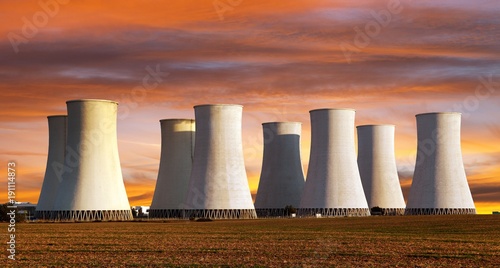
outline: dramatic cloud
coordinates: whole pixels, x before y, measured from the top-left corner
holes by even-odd
[[[0,2],[0,116],[1,162],[16,160],[24,174],[19,182],[23,200],[36,202],[44,173],[48,138],[46,116],[66,113],[64,101],[81,98],[111,99],[120,102],[118,128],[120,156],[128,194],[132,205],[149,205],[154,188],[160,152],[160,119],[176,117],[194,118],[193,105],[205,103],[236,103],[244,105],[243,140],[249,183],[254,193],[257,188],[262,158],[262,121],[298,121],[303,123],[302,158],[305,173],[309,159],[310,133],[309,110],[326,107],[345,107],[356,108],[356,124],[387,123],[396,124],[396,152],[405,198],[411,182],[416,150],[415,114],[436,111],[462,111],[462,144],[465,164],[476,205],[489,209],[500,206],[500,175],[498,171],[500,148],[500,122],[498,118],[500,103],[500,7],[496,1],[355,1],[214,1],[133,1],[55,1]]]

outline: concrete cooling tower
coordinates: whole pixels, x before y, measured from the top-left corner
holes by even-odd
[[[462,157],[460,139],[461,113],[429,113],[416,115],[417,122],[418,148],[415,170],[405,214],[409,215],[452,214],[475,214],[476,212],[474,204],[465,173]]]
[[[242,106],[238,105],[203,105],[195,106],[196,131],[194,157],[187,197],[184,205],[186,217],[219,218],[256,218],[256,214],[249,189],[243,155],[241,126],[242,122]]]
[[[132,220],[132,214],[126,193],[122,176],[118,152],[116,127],[117,111],[118,104],[112,101],[102,100],[75,100],[67,102],[68,116],[66,152],[64,167],[63,179],[58,192],[54,208],[55,212],[55,220],[84,221],[91,221],[100,220],[104,221],[125,220]]]
[[[195,121],[190,119],[166,119],[160,120],[161,128],[161,154],[159,170],[154,194],[149,213],[149,218],[183,218],[182,205],[185,201],[188,188],[192,165],[194,150],[195,128]]]
[[[298,208],[300,204],[300,197],[304,184],[304,178],[300,155],[300,145],[301,123],[297,122],[272,122],[263,124],[264,148],[262,168],[255,204],[258,217],[278,217],[287,216],[287,212],[284,207],[291,206],[294,208]]]
[[[375,212],[374,206],[380,208],[378,212],[384,215],[404,215],[405,209],[405,203],[402,192],[397,171],[394,148],[394,139],[395,125],[364,125],[357,127],[358,139],[358,164],[363,187],[369,207]]]
[[[354,125],[355,111],[351,109],[321,109],[310,111],[311,121],[311,148],[309,165],[305,184],[300,204],[299,215],[310,216],[317,214],[324,216],[368,216],[370,213],[363,189],[357,164],[354,139]]]
[[[49,136],[49,140],[48,155],[45,174],[40,194],[35,213],[36,219],[49,220],[52,216],[56,196],[61,180],[62,182],[62,173],[64,169],[64,163],[66,140],[66,134],[67,116],[65,115],[48,116]]]

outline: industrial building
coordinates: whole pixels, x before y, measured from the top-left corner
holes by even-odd
[[[62,180],[62,174],[64,170],[64,163],[66,143],[67,119],[67,115],[55,115],[53,116],[48,116],[49,142],[46,168],[43,182],[35,213],[35,218],[44,220],[48,220],[52,218],[56,195],[60,184]]]
[[[358,164],[362,183],[365,195],[369,206],[373,210],[378,209],[377,213],[384,215],[404,215],[405,209],[405,204],[399,180],[396,163],[394,147],[394,143],[395,125],[363,125],[357,127],[358,145]]]
[[[260,217],[287,217],[287,208],[298,208],[298,215],[303,217],[368,216],[371,208],[381,209],[383,215],[476,214],[476,211],[464,169],[460,141],[461,114],[452,112],[416,114],[418,142],[418,149],[414,175],[406,207],[399,182],[394,151],[395,125],[363,125],[357,127],[358,141],[358,154],[356,159],[354,130],[355,109],[318,109],[310,111],[311,125],[311,149],[307,177],[305,182],[300,155],[301,122],[270,122],[262,124],[264,147],[261,175],[254,206],[250,192],[243,155],[242,136],[242,106],[229,104],[210,104],[194,106],[196,123],[191,119],[161,119],[161,156],[156,186],[149,214],[149,218],[177,218],[250,219]],[[132,215],[124,185],[118,152],[116,126],[118,103],[106,100],[86,99],[67,101],[67,115],[48,116],[49,144],[45,175],[35,215],[37,219],[62,221],[113,221],[132,220]]]
[[[145,219],[151,218],[150,217],[150,206],[132,206],[131,209],[132,213],[134,218]]]
[[[311,123],[311,148],[309,165],[305,184],[298,213],[302,216],[312,216],[316,215],[327,216],[369,216],[370,212],[363,189],[356,158],[354,135],[355,109],[318,109],[310,111]]]
[[[132,220],[132,215],[124,185],[118,152],[116,123],[118,103],[106,100],[85,99],[87,100],[73,100],[67,102],[67,135],[66,150],[64,162],[64,171],[61,184],[57,192],[52,219],[62,221],[107,221]]]
[[[184,204],[185,217],[193,218],[257,218],[248,184],[243,155],[242,138],[242,105],[215,104],[213,105],[201,105],[195,106],[196,133],[193,165],[186,200]]]
[[[461,114],[452,112],[442,112],[440,113],[428,113],[416,115],[417,124],[418,148],[414,175],[407,203],[405,214],[409,215],[472,214],[476,213],[475,207],[467,180],[463,163],[460,140]]]
[[[195,121],[191,119],[165,119],[160,121],[161,127],[161,155],[158,175],[154,194],[149,214],[149,218],[183,218],[182,206],[185,200],[188,189],[191,172],[194,153],[195,131]]]
[[[293,208],[298,208],[300,204],[300,196],[304,186],[304,178],[300,154],[300,145],[301,123],[297,122],[271,122],[269,123],[263,123],[263,136],[264,150],[261,174],[255,202],[255,206],[258,217],[278,217],[289,216],[290,211],[286,211],[284,207]]]

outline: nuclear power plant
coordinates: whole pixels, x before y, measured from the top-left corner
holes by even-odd
[[[474,204],[467,180],[462,158],[460,139],[461,113],[445,112],[443,113],[428,113],[416,115],[417,124],[418,148],[414,175],[405,212],[408,215],[475,214],[476,212]]]
[[[194,152],[195,132],[195,121],[191,119],[167,119],[160,120],[161,128],[161,155],[158,175],[154,194],[149,212],[149,218],[183,218],[182,206],[186,198],[192,166]]]
[[[56,115],[54,116],[48,116],[49,138],[48,154],[45,173],[43,182],[35,213],[35,217],[39,219],[48,220],[52,218],[53,208],[54,210],[55,199],[60,183],[62,180],[62,173],[64,169],[64,160],[65,156],[67,115]]]
[[[405,209],[405,203],[399,181],[397,170],[394,147],[394,141],[395,125],[363,125],[357,127],[358,141],[358,163],[362,184],[369,208],[379,207],[379,212],[383,215],[404,215]]]
[[[299,215],[304,216],[313,216],[319,214],[323,216],[369,216],[370,212],[363,189],[356,159],[354,136],[355,110],[349,109],[319,109],[310,111],[311,123],[311,151],[307,177],[301,199]]]
[[[201,105],[195,106],[196,133],[195,142],[194,157],[187,197],[184,206],[185,217],[218,218],[228,219],[233,218],[257,218],[256,212],[252,200],[248,184],[243,155],[242,138],[242,105],[216,104],[214,105]]]
[[[259,217],[277,217],[288,216],[285,207],[289,207],[298,208],[300,204],[300,196],[304,186],[304,178],[300,155],[300,145],[301,123],[297,122],[272,122],[270,123],[263,123],[263,132],[264,150],[261,174],[255,202],[255,208]]]
[[[259,217],[287,217],[293,208],[298,208],[298,217],[370,216],[370,208],[375,208],[384,215],[414,215],[477,214],[465,173],[460,144],[461,114],[452,112],[416,114],[417,125],[418,149],[414,175],[406,209],[397,172],[394,143],[395,125],[358,125],[358,155],[356,160],[354,129],[355,109],[318,109],[310,111],[311,127],[311,148],[306,182],[303,173],[300,154],[301,122],[270,122],[262,124],[264,149],[261,174],[254,207],[247,179],[242,147],[242,106],[227,104],[194,105],[195,119],[161,119],[161,154],[157,180],[149,214],[150,218],[177,218],[252,219]],[[117,115],[118,103],[106,100],[84,99],[67,101],[67,115],[48,116],[49,144],[45,175],[35,215],[37,219],[59,221],[124,221],[133,219],[123,180],[117,145]]]
[[[99,221],[132,220],[132,215],[124,185],[118,152],[116,126],[118,104],[112,101],[87,99],[67,101],[67,108],[68,112],[66,152],[64,162],[64,168],[63,179],[57,192],[53,216],[53,220],[86,221]]]

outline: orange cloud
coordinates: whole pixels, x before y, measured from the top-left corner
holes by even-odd
[[[48,138],[46,116],[65,113],[65,100],[82,98],[98,98],[118,100],[121,115],[118,124],[118,134],[123,173],[132,204],[149,204],[158,167],[160,136],[158,120],[175,117],[194,118],[192,105],[204,103],[238,103],[244,105],[243,140],[250,187],[254,193],[257,189],[262,153],[262,122],[277,121],[298,121],[303,123],[301,154],[305,173],[308,167],[310,139],[309,110],[324,107],[347,107],[356,109],[356,124],[386,123],[396,125],[396,152],[404,192],[408,189],[413,171],[416,137],[415,114],[436,111],[458,111],[463,113],[462,128],[462,144],[465,164],[473,193],[479,207],[500,204],[498,163],[500,148],[500,125],[493,115],[499,113],[500,75],[498,68],[499,43],[498,8],[490,3],[459,1],[438,3],[401,1],[403,12],[391,15],[391,20],[367,45],[351,55],[351,65],[339,45],[345,41],[353,44],[357,34],[355,27],[363,30],[367,23],[374,20],[373,13],[385,10],[388,2],[380,1],[244,1],[227,9],[221,18],[212,0],[177,1],[120,1],[71,1],[58,9],[28,42],[19,44],[19,50],[16,54],[8,36],[10,32],[21,35],[25,17],[29,20],[44,9],[36,2],[0,3],[4,15],[0,19],[0,73],[0,153],[2,161],[17,160],[25,171],[19,183],[23,199],[36,203],[44,171]],[[150,78],[151,89],[139,91],[152,71],[162,73],[160,81]]]

